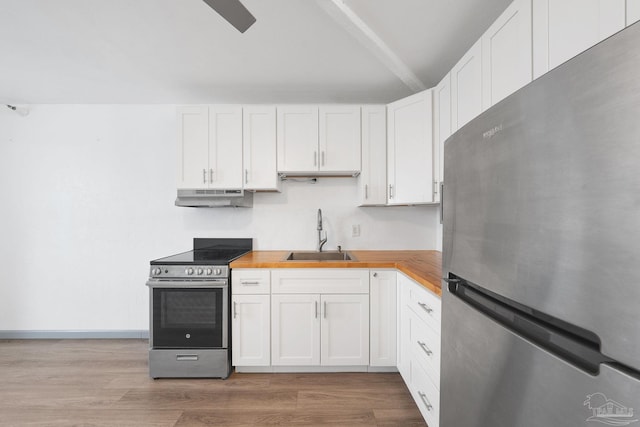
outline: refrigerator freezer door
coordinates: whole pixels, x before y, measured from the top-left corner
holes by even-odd
[[[634,412],[640,411],[640,379],[603,364],[597,376],[588,374],[521,338],[485,316],[443,289],[443,310],[442,355],[441,392],[440,427],[522,427],[541,426],[568,427],[598,425],[630,425],[640,418]]]
[[[595,333],[601,341],[601,353],[640,371],[640,162],[640,24],[635,24],[545,75],[493,107],[454,134],[445,144],[444,233],[443,274],[453,273],[508,298]]]

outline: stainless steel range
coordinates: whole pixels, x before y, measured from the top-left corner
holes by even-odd
[[[187,377],[201,377],[228,378],[231,369],[229,315],[230,289],[230,269],[228,265],[232,260],[252,250],[252,239],[200,239],[196,238],[191,251],[151,261],[150,277],[147,283],[150,294],[150,330],[149,373],[152,378]]]

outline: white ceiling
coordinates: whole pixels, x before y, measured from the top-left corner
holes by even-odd
[[[180,103],[389,102],[413,93],[378,57],[326,12],[321,3],[330,0],[242,0],[258,21],[245,33],[240,33],[200,0],[0,0],[0,102],[14,104],[61,103]],[[434,86],[512,0],[345,0],[346,4],[370,27],[426,87]]]

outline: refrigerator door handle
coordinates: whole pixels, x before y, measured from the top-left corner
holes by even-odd
[[[540,312],[494,293],[450,273],[448,291],[474,309],[497,322],[513,333],[536,344],[557,357],[592,375],[598,375],[601,363],[611,363],[616,361],[600,353],[600,339],[593,332],[585,330],[544,313]],[[450,279],[458,279],[456,282]]]

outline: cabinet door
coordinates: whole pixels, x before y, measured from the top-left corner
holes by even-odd
[[[532,9],[531,0],[515,0],[500,16],[482,36],[482,48],[483,80],[482,85],[483,91],[482,102],[485,110],[532,81]]]
[[[386,108],[383,104],[373,106],[363,106],[361,111],[362,143],[362,166],[361,173],[359,177],[359,202],[360,206],[376,205],[386,205],[387,197],[386,189],[387,169],[386,118]]]
[[[397,278],[397,286],[399,322],[398,329],[398,354],[397,352],[398,369],[407,386],[411,387],[411,357],[412,353],[411,344],[409,310],[408,304],[409,304],[410,281],[402,275],[398,273]]]
[[[625,0],[533,0],[533,9],[534,17],[533,21],[534,53],[534,77],[538,77],[625,27]]]
[[[640,0],[626,0],[626,26],[630,25],[640,20]]]
[[[299,105],[297,106],[282,106],[277,108],[277,138],[278,172],[298,172],[317,171],[319,167],[318,138],[318,107]]]
[[[210,106],[209,111],[209,173],[210,183],[209,188],[216,189],[242,189],[242,107],[232,105],[230,106]]]
[[[320,295],[300,294],[271,295],[272,311],[272,365],[289,366],[316,366],[320,364]]]
[[[321,295],[322,309],[321,334],[321,365],[335,366],[344,365],[349,366],[369,364],[369,296],[360,294],[354,295]]]
[[[243,106],[243,153],[244,175],[244,188],[250,190],[279,190],[279,180],[277,174],[276,137],[276,110],[274,106]]]
[[[482,112],[482,45],[480,39],[473,46],[458,62],[451,71],[452,111],[452,131],[454,132]]]
[[[429,203],[433,202],[432,184],[433,180],[432,141],[432,90],[427,90],[395,102],[388,105],[387,113],[388,123],[388,204],[410,204]]]
[[[396,366],[397,362],[397,300],[396,296],[397,280],[397,273],[394,271],[371,271],[370,284],[370,366]]]
[[[232,361],[234,366],[270,366],[270,295],[234,295],[232,301]]]
[[[434,149],[433,151],[434,155],[434,202],[440,202],[440,184],[443,180],[444,164],[444,142],[451,134],[451,91],[450,74],[447,74],[438,85],[434,89],[434,139],[433,143]]]
[[[319,170],[325,172],[340,172],[353,173],[361,170],[361,140],[360,117],[360,106],[343,105],[319,107]]]
[[[208,157],[209,153],[208,136],[208,108],[205,106],[187,106],[185,107],[178,107],[177,112],[178,143],[177,152],[178,156],[177,175],[177,189],[199,189],[208,188],[209,171]]]

